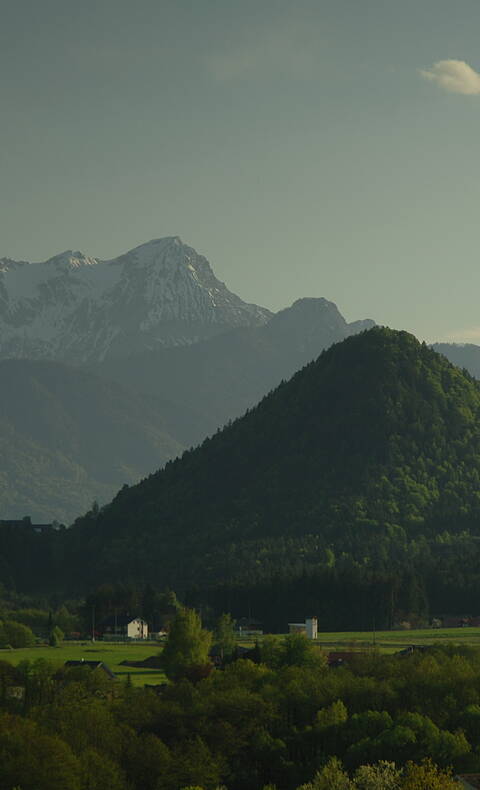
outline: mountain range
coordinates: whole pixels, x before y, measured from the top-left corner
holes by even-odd
[[[138,390],[182,406],[188,414],[195,415],[195,419],[169,426],[175,436],[187,446],[194,445],[256,404],[263,396],[314,358],[325,348],[373,325],[374,321],[369,319],[347,323],[335,304],[322,298],[304,298],[296,301],[292,306],[273,315],[268,322],[260,326],[239,328],[189,346],[169,348],[130,357],[127,365],[123,359],[110,359],[92,368],[95,372],[117,381],[124,386],[132,386],[132,380]]]
[[[133,483],[254,406],[264,395],[330,345],[374,324],[371,320],[347,323],[333,303],[322,298],[301,299],[275,315],[261,307],[246,304],[215,277],[207,260],[175,237],[152,241],[110,261],[102,261],[69,251],[38,264],[0,260],[0,444],[8,451],[0,479],[0,517],[13,518],[29,514],[36,520],[57,520],[68,523],[88,508],[94,498],[105,504],[123,483]]]
[[[465,575],[478,554],[478,545],[470,543],[465,556],[466,536],[480,533],[480,384],[408,333],[374,327],[332,346],[266,397],[243,417],[133,487],[123,487],[111,504],[78,520],[71,529],[58,535],[52,545],[50,572],[40,582],[81,588],[118,579],[174,586],[180,591],[235,583],[254,584],[270,579],[347,567],[350,586],[358,575],[373,580],[372,573],[400,568],[411,574],[420,555],[430,562],[437,544],[447,562],[442,575],[433,574],[436,586],[452,572],[452,555],[458,540]],[[13,574],[22,578],[31,548],[22,540],[21,561],[13,551],[7,556]]]
[[[0,446],[4,448],[4,463],[0,475],[0,515],[9,519],[29,514],[36,520],[71,521],[88,508],[93,500],[106,503],[124,483],[132,484],[254,407],[263,397],[330,346],[374,326],[371,318],[347,323],[334,303],[322,298],[303,298],[276,314],[256,305],[246,304],[216,278],[207,260],[175,236],[149,242],[107,262],[69,251],[37,265],[0,259]],[[480,377],[480,347],[472,345],[437,344],[433,347],[459,366]]]

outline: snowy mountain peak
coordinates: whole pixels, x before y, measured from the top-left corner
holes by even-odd
[[[85,256],[82,252],[78,251],[67,250],[45,261],[44,265],[49,265],[62,266],[72,268],[77,268],[85,265],[89,266],[98,264],[97,259]]]
[[[234,327],[263,325],[272,315],[266,309],[245,303],[216,278],[207,260],[175,236],[147,242],[114,259],[102,261],[78,251],[67,250],[41,263],[33,264],[0,259],[0,357],[46,358],[74,362],[99,361],[108,356],[123,356],[164,346],[188,344]]]

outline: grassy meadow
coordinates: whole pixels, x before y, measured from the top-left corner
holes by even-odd
[[[43,645],[29,648],[0,650],[0,659],[16,664],[24,660],[46,659],[60,667],[68,660],[97,660],[106,663],[115,674],[119,680],[125,680],[129,674],[133,684],[139,686],[162,683],[166,680],[164,673],[158,669],[122,666],[121,662],[125,660],[143,660],[160,652],[162,648],[160,644],[149,642],[110,643],[106,642],[72,642],[66,641],[56,648]],[[427,629],[371,632],[320,632],[316,643],[324,652],[348,651],[363,651],[375,648],[384,653],[394,653],[410,645],[427,645],[452,643],[480,646],[480,628],[436,629]],[[254,639],[241,638],[240,643],[244,645],[254,644]]]
[[[157,684],[166,681],[164,673],[158,669],[122,666],[121,662],[125,660],[143,660],[160,652],[162,646],[154,642],[109,643],[100,641],[96,642],[76,642],[66,641],[57,647],[51,647],[44,645],[27,648],[0,650],[0,660],[9,661],[15,665],[24,660],[45,659],[60,667],[68,660],[84,660],[102,661],[114,672],[118,679],[125,680],[129,674],[134,685]]]
[[[432,645],[436,643],[444,644],[449,643],[466,644],[480,647],[480,628],[474,627],[464,628],[434,628],[389,631],[369,632],[357,632],[319,633],[317,641],[326,652],[334,651],[363,650],[375,647],[382,653],[393,653],[412,645]]]
[[[480,627],[468,627],[466,628],[434,628],[387,631],[326,632],[319,632],[316,644],[327,653],[339,651],[362,651],[376,648],[382,653],[395,653],[411,645],[427,645],[452,643],[457,644],[466,644],[480,647]],[[242,638],[242,644],[252,644],[256,641],[252,638],[248,641]]]

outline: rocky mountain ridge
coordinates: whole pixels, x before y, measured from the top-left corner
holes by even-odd
[[[187,445],[194,445],[229,421],[243,414],[283,380],[290,378],[296,371],[317,357],[325,348],[363,330],[373,328],[375,321],[368,319],[348,323],[334,303],[322,298],[303,298],[294,302],[292,306],[278,312],[263,326],[238,328],[187,346],[166,348],[130,357],[127,362],[120,358],[111,358],[91,368],[98,374],[117,381],[122,385],[185,407],[186,411],[194,416],[193,420],[170,426],[178,440]]]
[[[262,325],[272,316],[267,309],[244,302],[216,278],[207,259],[176,237],[168,237],[148,242],[114,259],[104,261],[86,256],[82,252],[67,251],[42,263],[16,262],[6,258],[0,259],[0,358],[49,359],[74,363],[96,362],[111,357],[127,356],[160,347],[189,344],[236,327]]]

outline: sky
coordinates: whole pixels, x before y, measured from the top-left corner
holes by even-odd
[[[480,75],[480,0],[261,0],[41,0],[0,0],[0,257],[39,261],[70,248],[106,260],[153,238],[176,235],[208,258],[217,276],[244,299],[277,310],[306,295],[334,300],[347,319],[373,318],[379,323],[414,332],[420,339],[480,342]]]

